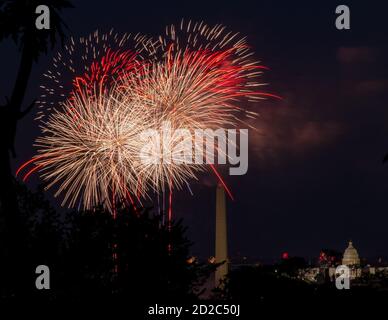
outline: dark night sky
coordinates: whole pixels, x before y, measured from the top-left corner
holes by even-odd
[[[76,36],[86,35],[98,28],[103,31],[114,27],[116,31],[156,35],[163,32],[165,24],[177,23],[182,19],[203,20],[209,24],[222,23],[232,30],[248,36],[257,58],[271,69],[263,78],[269,83],[268,90],[280,94],[285,101],[266,100],[256,106],[261,116],[256,122],[259,132],[250,134],[249,172],[244,176],[234,176],[226,178],[234,193],[236,200],[228,203],[230,252],[232,256],[242,254],[268,261],[278,258],[281,252],[287,250],[292,255],[317,256],[321,248],[327,247],[343,251],[347,241],[351,238],[362,257],[388,256],[388,165],[382,166],[382,158],[388,150],[388,68],[387,23],[388,5],[375,1],[348,1],[351,11],[351,30],[339,31],[334,27],[335,7],[344,2],[318,1],[182,1],[175,3],[167,1],[111,1],[74,1],[75,8],[66,12],[64,18],[71,30],[69,34]],[[214,240],[215,180],[211,175],[201,177],[201,182],[193,184],[194,198],[185,190],[175,194],[174,211],[177,217],[184,217],[190,239],[195,242],[192,253],[205,257],[213,254]],[[9,95],[14,81],[19,58],[15,46],[9,41],[0,44],[1,60],[0,98]],[[39,131],[31,113],[20,125],[17,140],[17,158],[14,162],[15,167],[33,155],[32,143]],[[37,96],[42,72],[49,66],[51,55],[40,59],[33,72],[29,87],[27,102]],[[39,181],[35,177],[29,184],[33,187]]]

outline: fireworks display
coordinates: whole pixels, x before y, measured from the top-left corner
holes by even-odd
[[[124,74],[138,71],[142,66],[142,56],[143,46],[147,46],[147,38],[138,34],[133,37],[129,34],[120,35],[112,30],[110,32],[101,34],[97,31],[86,37],[82,37],[76,40],[72,37],[64,47],[65,51],[63,53],[59,52],[54,56],[51,68],[44,73],[44,82],[46,83],[41,85],[42,93],[39,100],[36,103],[39,109],[37,113],[36,119],[44,121],[46,116],[50,115],[52,109],[60,107],[67,101],[72,99],[76,93],[93,95],[96,89],[102,91],[111,87],[118,78]]]
[[[113,92],[107,92],[103,94],[77,94],[71,102],[67,101],[64,106],[65,112],[58,110],[53,111],[42,130],[42,136],[35,141],[39,153],[35,162],[41,170],[41,175],[45,180],[49,181],[48,188],[56,184],[61,185],[55,195],[64,193],[63,205],[68,202],[69,206],[75,206],[78,198],[82,198],[84,207],[89,209],[103,202],[111,210],[113,206],[111,194],[121,199],[126,199],[134,192],[137,181],[135,169],[139,162],[136,156],[139,149],[138,133],[147,123],[147,117],[146,112],[135,104],[124,95]]]
[[[24,175],[24,180],[36,170],[47,183],[47,188],[57,187],[56,195],[63,195],[63,205],[89,209],[101,203],[112,212],[116,200],[134,202],[155,193],[170,191],[181,188],[197,177],[198,172],[207,169],[208,164],[176,163],[174,153],[168,155],[173,161],[165,161],[166,151],[159,148],[159,140],[154,136],[145,141],[151,148],[147,151],[152,157],[162,161],[148,162],[141,161],[140,155],[145,143],[138,135],[149,130],[159,131],[167,122],[172,133],[163,146],[181,155],[182,137],[173,133],[183,130],[211,129],[242,126],[247,118],[256,116],[249,106],[250,102],[270,96],[275,96],[260,90],[262,85],[257,79],[265,68],[252,58],[252,53],[244,38],[228,31],[221,25],[210,27],[203,23],[193,23],[189,21],[167,27],[165,34],[154,40],[143,36],[119,36],[112,32],[100,36],[97,32],[76,42],[72,39],[66,47],[67,56],[59,54],[54,59],[53,69],[44,74],[51,84],[44,86],[37,117],[41,125],[41,135],[36,139],[37,155],[19,168],[17,175],[31,163],[35,166]],[[230,194],[215,166],[210,164],[211,169]]]

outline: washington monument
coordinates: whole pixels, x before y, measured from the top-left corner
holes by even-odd
[[[218,286],[221,280],[225,277],[228,272],[228,260],[227,237],[227,223],[226,210],[225,193],[224,189],[221,184],[218,184],[216,191],[216,223],[215,246],[215,259],[217,263],[225,261],[225,263],[217,268],[215,275],[215,286]]]

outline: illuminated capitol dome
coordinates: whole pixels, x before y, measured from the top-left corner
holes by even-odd
[[[353,245],[352,241],[349,241],[349,244],[345,251],[343,255],[342,264],[350,266],[351,265],[359,265],[360,263],[360,261],[359,256],[357,251],[353,246]]]

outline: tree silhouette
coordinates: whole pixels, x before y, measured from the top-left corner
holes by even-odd
[[[140,213],[130,208],[123,208],[117,210],[116,218],[101,208],[97,208],[91,212],[72,213],[67,224],[71,226],[67,234],[68,244],[64,260],[65,269],[62,280],[64,288],[71,291],[66,292],[65,296],[80,301],[100,299],[109,300],[137,301],[137,303],[171,301],[187,301],[196,299],[201,292],[200,288],[214,270],[213,266],[208,264],[193,264],[188,262],[191,243],[185,236],[186,229],[181,222],[174,222],[170,228],[161,224],[160,215],[154,215],[147,209]]]
[[[64,35],[65,26],[60,16],[61,9],[72,7],[71,3],[66,0],[49,0],[44,2],[50,9],[50,30],[38,30],[35,25],[35,20],[37,16],[35,12],[36,8],[42,2],[35,0],[27,0],[9,1],[0,1],[0,41],[6,38],[11,38],[18,46],[21,53],[20,63],[15,82],[10,98],[5,97],[5,104],[0,107],[0,186],[0,206],[1,210],[0,223],[0,255],[2,262],[4,257],[8,257],[9,261],[14,267],[7,270],[11,272],[18,272],[23,260],[19,253],[25,251],[25,241],[26,225],[20,214],[18,205],[15,180],[11,171],[10,154],[15,157],[16,155],[14,144],[18,121],[22,118],[32,109],[34,102],[30,103],[28,107],[23,109],[23,103],[33,63],[37,61],[41,54],[45,53],[56,45],[58,37],[62,42]],[[0,274],[4,270],[1,265]]]
[[[171,228],[163,225],[159,215],[154,215],[151,210],[122,207],[118,206],[115,218],[101,207],[85,212],[72,211],[60,214],[52,208],[44,197],[43,189],[33,192],[29,191],[25,185],[15,184],[17,197],[18,209],[26,230],[23,240],[26,245],[22,249],[11,246],[20,256],[21,267],[17,269],[17,273],[11,270],[16,265],[7,263],[12,256],[5,256],[2,264],[6,266],[0,286],[0,304],[12,300],[41,303],[67,303],[104,301],[108,302],[120,302],[124,305],[131,301],[139,306],[145,304],[167,302],[190,301],[198,298],[204,283],[215,270],[214,265],[209,264],[191,263],[189,257],[190,242],[185,235],[186,229],[180,221],[172,223]],[[35,272],[36,267],[43,264],[50,268],[50,290],[36,290],[34,282],[37,276]]]
[[[312,293],[313,287],[302,281],[288,276],[279,272],[278,266],[257,266],[259,267],[244,266],[230,272],[226,278],[224,286],[220,290],[216,291],[216,297],[234,301],[254,301],[258,303],[269,303],[279,301],[285,301],[292,298],[304,298]]]
[[[21,299],[24,297],[30,297],[33,293],[37,293],[34,284],[35,274],[35,270],[38,265],[45,264],[50,266],[55,269],[60,260],[59,255],[61,251],[63,227],[60,222],[60,218],[58,214],[44,198],[43,192],[41,188],[35,192],[29,191],[25,186],[15,182],[15,191],[17,198],[18,210],[20,219],[23,223],[21,228],[24,232],[17,232],[21,238],[19,242],[23,242],[23,246],[13,243],[9,243],[8,250],[3,253],[1,266],[3,270],[0,288],[0,299]],[[12,260],[17,258],[18,265]]]

